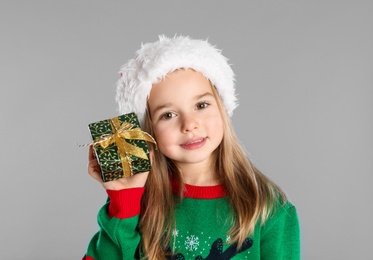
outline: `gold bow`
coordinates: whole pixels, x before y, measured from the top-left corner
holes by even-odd
[[[94,146],[98,145],[105,149],[112,144],[116,144],[121,159],[124,175],[124,177],[128,177],[133,175],[132,169],[130,165],[132,161],[129,155],[133,155],[139,158],[147,160],[149,159],[143,149],[127,143],[126,139],[142,140],[154,143],[156,143],[152,136],[138,128],[131,128],[134,126],[126,121],[121,124],[118,118],[113,118],[109,119],[113,132],[113,134],[106,135],[102,137],[96,139],[93,143]]]

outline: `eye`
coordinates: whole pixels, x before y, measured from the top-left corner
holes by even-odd
[[[198,102],[196,106],[196,107],[198,110],[206,108],[210,105],[208,102],[204,101],[200,102]]]
[[[164,120],[170,119],[176,116],[176,114],[171,112],[167,112],[163,114],[162,114],[160,118],[161,119],[166,119]]]

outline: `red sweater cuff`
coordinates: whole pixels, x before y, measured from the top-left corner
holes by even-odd
[[[129,218],[137,215],[140,213],[140,209],[141,199],[145,189],[145,187],[141,187],[137,188],[132,188],[120,190],[107,190],[107,193],[110,199],[108,210],[109,217],[124,218]]]

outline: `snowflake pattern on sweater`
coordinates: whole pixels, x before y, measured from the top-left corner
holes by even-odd
[[[230,236],[226,235],[224,240],[221,238],[211,237],[211,233],[209,232],[200,231],[193,233],[188,230],[186,232],[182,232],[176,228],[171,231],[173,242],[171,243],[173,248],[169,248],[168,251],[175,253],[168,259],[172,260],[175,259],[179,260],[186,259],[193,259],[197,260],[208,259],[230,259],[240,253],[247,252],[245,253],[250,254],[249,248],[253,245],[253,241],[251,238],[247,238],[244,242],[241,248],[237,251],[237,243],[229,245]],[[182,251],[185,253],[178,253]]]
[[[246,251],[249,255],[251,253],[247,250],[253,245],[253,241],[249,238],[245,239],[245,240],[241,248],[237,251],[237,243],[230,245],[224,252],[223,247],[224,242],[220,237],[212,243],[210,248],[209,253],[205,258],[202,257],[202,253],[194,258],[194,254],[192,257],[196,260],[227,260],[231,259],[238,254],[242,253]],[[187,237],[186,244],[187,244],[186,249],[189,251],[197,251],[197,250],[199,244],[198,237],[194,237],[192,234],[191,238]],[[182,253],[178,253],[168,258],[168,259],[173,260],[181,260],[190,259],[190,255],[187,259]],[[207,246],[210,246],[208,243]],[[207,243],[207,241],[204,242]]]

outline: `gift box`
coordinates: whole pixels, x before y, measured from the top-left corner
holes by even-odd
[[[89,128],[93,142],[93,148],[100,167],[103,181],[106,182],[125,177],[129,177],[137,173],[149,171],[151,166],[149,156],[149,150],[146,142],[151,142],[155,143],[155,140],[147,133],[141,130],[139,124],[136,114],[131,113],[89,124]]]

